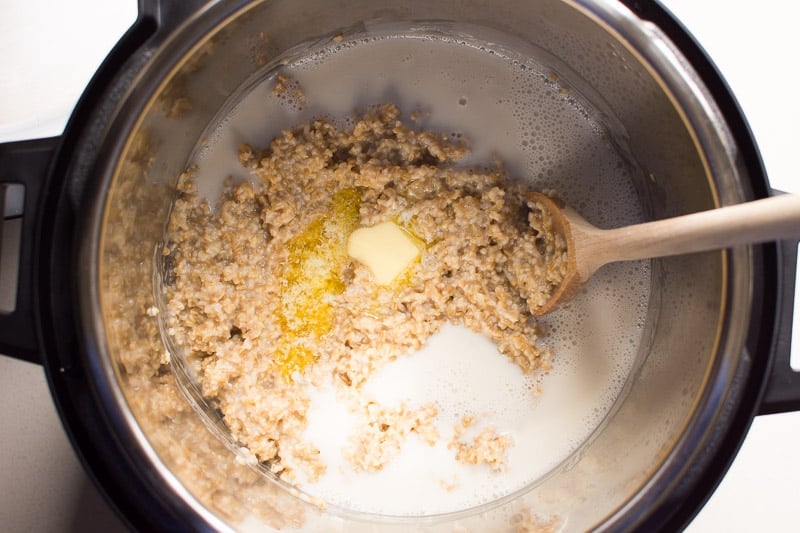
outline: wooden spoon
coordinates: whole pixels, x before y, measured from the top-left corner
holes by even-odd
[[[800,195],[784,194],[768,198],[672,218],[608,230],[600,229],[590,224],[576,212],[559,201],[541,193],[528,193],[528,199],[539,203],[552,217],[554,231],[564,236],[567,249],[567,271],[561,283],[552,293],[549,299],[533,313],[540,316],[569,301],[579,289],[601,266],[612,262],[660,257],[720,249],[737,245],[800,237]]]

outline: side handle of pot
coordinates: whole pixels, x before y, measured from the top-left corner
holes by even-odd
[[[790,363],[791,353],[791,348],[798,252],[798,243],[794,241],[782,241],[778,243],[779,261],[779,285],[782,289],[779,295],[777,322],[772,348],[773,359],[772,366],[758,414],[769,414],[800,410],[800,373],[793,370]]]
[[[3,215],[0,226],[0,353],[32,362],[39,362],[35,304],[34,253],[37,231],[40,194],[55,152],[59,145],[60,137],[0,144],[0,197],[2,201]]]

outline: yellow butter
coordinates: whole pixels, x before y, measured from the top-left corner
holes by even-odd
[[[347,252],[354,259],[365,265],[372,273],[378,284],[388,285],[414,261],[420,254],[420,250],[414,241],[413,237],[395,223],[388,221],[369,227],[362,227],[352,232],[348,239]]]

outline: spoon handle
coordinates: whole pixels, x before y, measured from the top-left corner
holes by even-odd
[[[643,259],[720,249],[748,243],[754,243],[800,237],[800,195],[782,194],[777,196],[677,217],[610,230],[601,230],[603,245],[597,252],[606,254],[605,260],[598,258],[598,265],[613,261]]]

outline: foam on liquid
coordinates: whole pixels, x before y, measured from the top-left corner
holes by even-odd
[[[420,351],[391,363],[371,379],[365,391],[389,407],[405,400],[412,407],[434,402],[439,409],[440,442],[432,448],[410,434],[400,456],[378,473],[355,473],[344,463],[341,452],[354,421],[329,390],[313,391],[306,437],[319,448],[329,470],[317,484],[302,484],[299,488],[334,505],[357,511],[393,515],[428,515],[460,510],[487,503],[537,481],[573,456],[606,416],[625,383],[639,347],[649,291],[649,267],[643,262],[607,266],[598,272],[571,306],[540,321],[546,334],[539,343],[554,349],[554,369],[540,380],[525,375],[497,351],[490,341],[461,327],[447,326]],[[480,164],[499,157],[513,177],[530,180],[534,189],[553,188],[592,223],[608,227],[639,222],[642,216],[626,162],[603,135],[590,110],[548,68],[532,59],[503,55],[482,44],[415,35],[389,34],[339,43],[280,68],[282,73],[297,81],[306,95],[303,103],[291,95],[273,96],[274,77],[255,85],[217,127],[196,157],[199,190],[209,198],[218,198],[224,178],[249,179],[236,160],[240,142],[263,147],[282,130],[315,117],[326,116],[341,120],[368,105],[394,102],[406,113],[419,109],[425,113],[418,127],[468,138],[472,152],[465,164]],[[455,425],[466,414],[477,420],[467,439],[488,425],[515,440],[506,453],[507,470],[498,474],[485,466],[458,465],[448,447]]]

